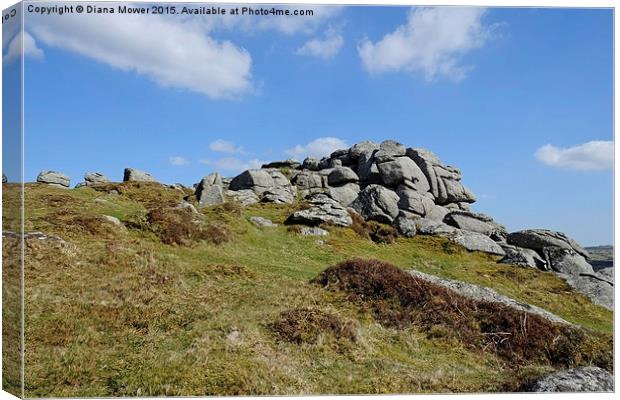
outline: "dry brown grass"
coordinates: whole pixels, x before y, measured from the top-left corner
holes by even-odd
[[[378,321],[387,326],[400,328],[412,326],[419,327],[431,337],[446,337],[456,339],[469,348],[492,352],[515,365],[523,365],[533,363],[548,363],[555,366],[570,367],[575,365],[594,364],[610,370],[612,366],[612,341],[611,337],[584,331],[577,328],[557,324],[539,316],[522,312],[502,304],[468,299],[449,289],[414,277],[393,265],[378,260],[366,259],[352,259],[329,268],[312,281],[329,289],[346,292],[351,300],[371,310]]]
[[[171,208],[159,207],[149,211],[144,215],[137,215],[128,221],[128,226],[140,230],[153,232],[158,236],[162,243],[170,245],[190,246],[201,241],[207,241],[217,245],[230,241],[232,237],[230,232],[225,226],[213,223],[205,223],[202,217],[185,208],[181,209],[177,208]]]
[[[316,309],[302,308],[297,308],[283,311],[278,320],[270,325],[272,330],[280,340],[300,344],[306,343],[311,344],[316,343],[320,336],[326,334],[332,335],[337,339],[346,339],[351,341],[355,341],[355,335],[353,324],[349,321],[344,321],[336,315]]]

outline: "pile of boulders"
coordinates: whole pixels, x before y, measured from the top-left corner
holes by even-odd
[[[308,157],[302,162],[294,160],[275,161],[264,165],[260,168],[247,170],[232,178],[225,178],[216,172],[206,176],[194,186],[196,199],[200,207],[219,205],[232,200],[244,206],[262,202],[291,204],[298,200],[304,200],[307,207],[291,214],[285,223],[314,227],[325,223],[340,226],[353,225],[352,212],[366,219],[392,225],[402,236],[411,237],[417,235],[441,235],[471,251],[479,251],[502,257],[500,262],[556,272],[596,302],[608,308],[613,308],[613,282],[610,271],[594,271],[588,261],[588,252],[563,233],[537,229],[508,233],[505,227],[486,214],[472,212],[470,206],[476,199],[473,193],[461,183],[461,171],[456,168],[443,164],[436,155],[426,149],[408,148],[392,139],[379,144],[369,141],[358,143],[348,149],[340,149],[321,159]],[[37,178],[38,182],[65,188],[69,187],[69,177],[54,171],[43,171]],[[124,171],[124,182],[156,182],[155,178],[146,172],[127,167]],[[90,186],[110,182],[102,173],[87,173],[79,186]]]

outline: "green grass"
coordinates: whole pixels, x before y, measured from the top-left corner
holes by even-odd
[[[499,292],[546,309],[574,323],[610,335],[612,331],[612,313],[589,302],[553,274],[496,263],[496,259],[483,254],[468,253],[435,237],[400,238],[392,245],[377,245],[345,228],[332,228],[324,243],[289,232],[283,222],[296,205],[254,205],[237,212],[232,208],[219,207],[203,210],[207,221],[227,225],[233,241],[217,246],[204,241],[189,247],[163,245],[155,235],[135,229],[120,229],[109,224],[98,234],[90,234],[77,225],[55,223],[54,216],[89,216],[112,215],[126,222],[158,202],[170,204],[183,198],[183,192],[154,185],[120,186],[121,195],[86,188],[67,190],[27,184],[26,193],[26,231],[38,230],[61,237],[70,244],[61,248],[37,243],[27,249],[26,280],[26,397],[177,395],[467,392],[510,390],[524,377],[552,370],[548,365],[531,365],[517,370],[491,353],[469,350],[455,342],[429,339],[417,329],[389,329],[377,323],[369,312],[351,303],[341,294],[329,292],[307,282],[329,266],[355,256],[383,259],[403,269],[413,269],[491,287]],[[285,311],[295,308],[315,308],[354,322],[356,341],[344,345],[331,334],[322,335],[315,344],[297,344],[279,340],[269,327]],[[281,225],[260,230],[247,220],[251,216],[264,216]]]

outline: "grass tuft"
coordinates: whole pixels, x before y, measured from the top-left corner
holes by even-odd
[[[349,321],[344,321],[336,315],[316,309],[302,308],[298,308],[283,311],[278,320],[269,326],[279,339],[297,344],[301,344],[305,343],[312,344],[316,343],[321,335],[329,334],[334,336],[337,339],[346,339],[352,341],[356,340],[353,324]]]

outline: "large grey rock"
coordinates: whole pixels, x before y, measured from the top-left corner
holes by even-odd
[[[275,186],[263,192],[261,198],[261,202],[264,202],[280,204],[292,204],[295,200],[295,192],[293,188],[289,186]]]
[[[458,169],[448,166],[443,165],[437,156],[428,150],[416,148],[409,148],[406,153],[418,166],[426,176],[429,184],[431,193],[434,195],[437,204],[444,205],[450,203],[456,203],[460,202],[471,203],[475,202],[475,195],[461,184],[461,174]]]
[[[507,235],[506,228],[496,222],[490,217],[484,214],[471,212],[460,210],[455,210],[449,212],[444,218],[444,222],[459,229],[483,234],[492,238],[497,241],[500,240],[504,240]]]
[[[39,173],[37,177],[37,182],[59,187],[68,188],[70,184],[70,178],[67,176],[59,172],[46,170]]]
[[[367,220],[373,220],[384,223],[391,224],[399,213],[398,203],[399,199],[398,195],[393,191],[382,186],[373,184],[368,186],[362,190],[357,198],[350,206]]]
[[[324,192],[325,191],[323,179],[322,175],[320,173],[307,170],[302,170],[293,175],[291,179],[291,183],[296,186],[300,193],[301,197],[306,197],[311,194]]]
[[[320,225],[322,223],[331,223],[338,226],[352,226],[352,219],[346,208],[333,199],[324,194],[313,194],[308,198],[309,208],[296,211],[288,217],[286,224],[302,224],[312,226]]]
[[[582,273],[577,275],[559,274],[572,287],[576,290],[582,293],[594,303],[613,311],[614,305],[614,287],[613,280],[611,280],[606,276],[599,273],[594,273],[590,274],[586,273]]]
[[[498,293],[494,290],[489,288],[461,281],[438,277],[433,275],[426,274],[416,270],[410,270],[409,273],[415,277],[444,287],[472,300],[503,304],[519,311],[540,316],[552,322],[567,325],[573,325],[560,317],[536,306],[516,300]]]
[[[432,198],[426,193],[415,190],[406,185],[400,184],[396,190],[396,192],[399,197],[398,205],[399,209],[408,211],[423,217],[431,213],[435,205]]]
[[[309,170],[313,171],[317,171],[321,169],[320,166],[320,161],[317,159],[313,157],[307,157],[303,162],[302,167]]]
[[[417,233],[422,235],[445,236],[453,235],[459,230],[440,221],[434,220],[427,218],[415,218],[413,220],[416,227]]]
[[[156,182],[155,178],[150,174],[146,172],[137,169],[129,168],[125,168],[123,182]]]
[[[204,177],[197,186],[195,192],[196,198],[198,201],[200,207],[204,207],[222,204],[225,202],[222,179],[219,173],[215,172]]]
[[[357,173],[359,177],[361,183],[368,184],[377,184],[381,183],[381,176],[378,169],[375,159],[372,154],[368,153],[361,153],[358,159]]]
[[[409,218],[404,212],[400,212],[396,219],[394,220],[393,225],[402,236],[407,237],[412,237],[417,234],[417,230],[416,225],[414,219]]]
[[[331,187],[327,188],[325,193],[338,202],[342,205],[346,207],[350,206],[356,199],[359,195],[360,189],[359,185],[355,183],[348,183],[341,186],[335,187]]]
[[[385,186],[394,187],[406,181],[410,181],[412,186],[421,192],[428,192],[430,188],[427,178],[413,160],[407,157],[398,157],[393,160],[379,163],[377,165],[382,182]]]
[[[296,190],[291,184],[289,180],[277,169],[254,169],[245,171],[233,179],[229,185],[229,189],[234,191],[245,190],[252,190],[258,195],[261,201],[281,203],[292,203],[296,195]]]
[[[574,275],[577,275],[582,273],[593,274],[594,272],[592,267],[583,256],[570,249],[559,248],[555,247],[548,247],[543,250],[543,254],[550,269],[556,272]]]
[[[336,167],[329,173],[328,178],[328,185],[333,186],[340,186],[349,183],[355,183],[359,181],[359,177],[351,168],[345,167],[339,166],[341,167]]]
[[[405,146],[400,143],[393,140],[384,140],[380,145],[378,150],[373,154],[375,158],[379,163],[388,161],[393,160],[398,157],[406,156],[406,150]]]
[[[84,178],[86,186],[90,186],[92,185],[109,183],[110,181],[104,174],[96,172],[92,172],[94,173],[85,173]]]
[[[563,233],[544,229],[529,229],[510,233],[507,237],[507,243],[520,247],[532,249],[542,253],[543,250],[548,247],[555,247],[573,250],[578,253],[587,258],[589,257],[588,252],[575,241],[570,238]]]
[[[462,231],[457,231],[454,235],[450,237],[451,241],[464,247],[469,251],[477,251],[497,255],[504,256],[505,254],[504,250],[494,241],[485,235],[474,232]]]
[[[450,211],[450,210],[442,206],[438,205],[435,204],[426,214],[426,218],[436,221],[441,222],[445,219],[445,217]]]
[[[356,161],[363,153],[369,156],[373,154],[373,152],[379,149],[379,145],[377,143],[370,141],[365,141],[358,143],[353,146],[349,149],[349,157],[352,161]]]
[[[225,200],[224,193],[222,186],[218,185],[207,185],[202,188],[199,195],[197,195],[197,199],[200,207],[205,207],[217,205],[224,204]]]
[[[523,387],[521,391],[530,392],[611,392],[614,390],[614,381],[613,376],[607,371],[597,367],[589,366],[561,371],[539,378]]]
[[[506,253],[504,257],[499,262],[501,263],[510,264],[527,267],[531,267],[543,270],[548,270],[547,262],[534,250],[522,248],[504,243],[498,243]]]

